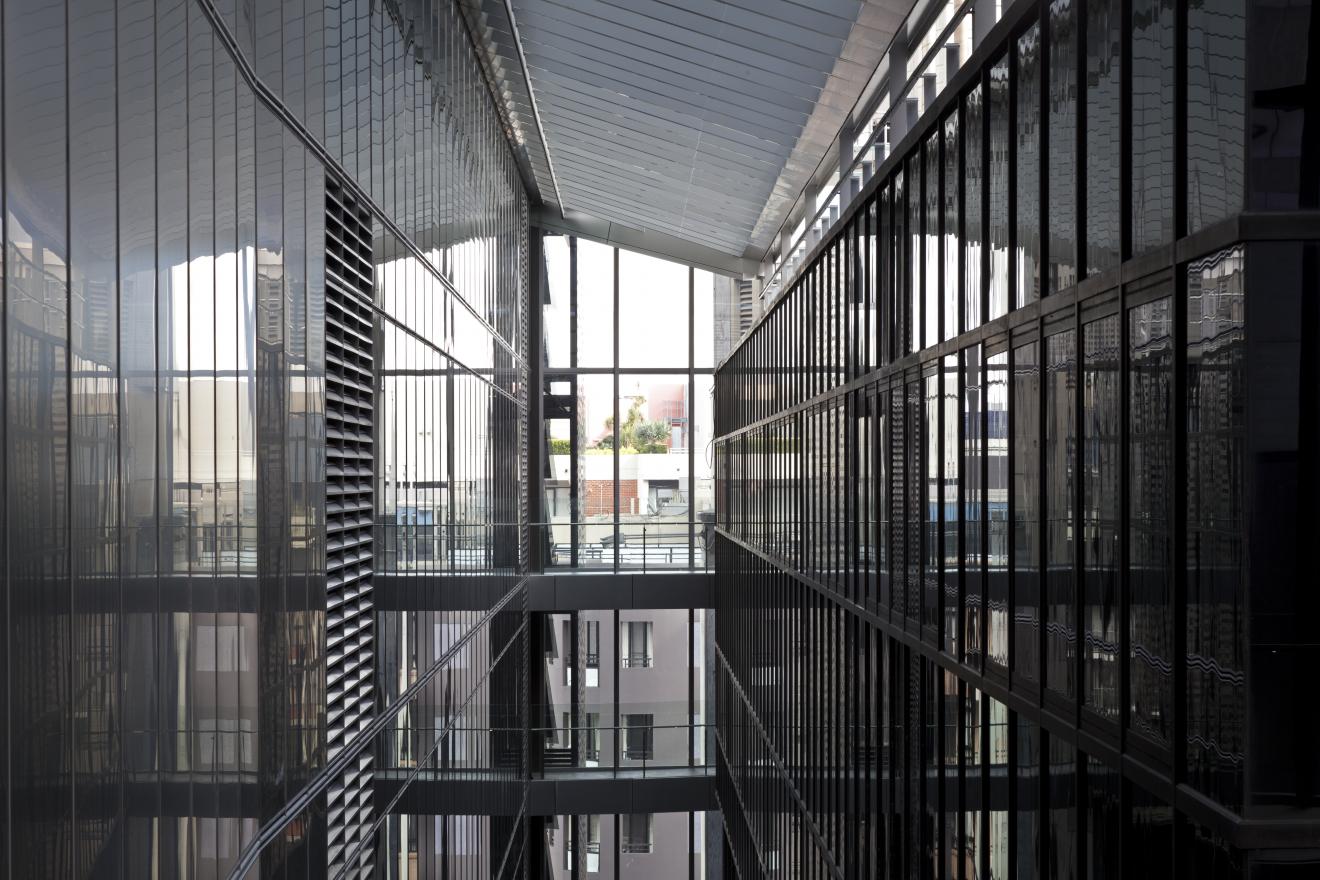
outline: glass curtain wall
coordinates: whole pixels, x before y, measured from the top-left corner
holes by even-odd
[[[225,877],[266,822],[283,817],[256,862],[262,876],[320,876],[339,868],[327,859],[379,855],[370,812],[327,810],[332,798],[367,796],[382,759],[410,767],[436,743],[354,739],[363,717],[388,704],[447,655],[432,648],[470,638],[470,660],[447,667],[444,697],[417,698],[403,715],[412,731],[461,706],[474,727],[497,726],[486,687],[514,692],[521,666],[496,661],[522,634],[490,612],[518,585],[521,446],[526,194],[457,5],[437,0],[370,3],[96,0],[75,9],[39,0],[0,2],[0,133],[3,258],[0,419],[0,576],[6,731],[0,738],[1,874],[16,877]],[[465,749],[471,764],[519,775],[508,751],[488,739]],[[351,781],[323,771],[349,740],[363,747]],[[325,784],[304,810],[282,812],[310,780]]]
[[[1314,664],[1313,604],[1306,580],[1320,404],[1315,395],[1317,249],[1297,204],[1315,205],[1312,177],[1296,178],[1304,108],[1272,90],[1246,90],[1247,71],[1296,95],[1315,92],[1312,11],[1268,2],[1057,0],[1008,6],[995,44],[977,48],[984,64],[881,164],[856,201],[716,373],[718,791],[735,860],[781,854],[802,871],[860,876],[1161,876],[1171,862],[1192,877],[1305,877],[1320,867],[1320,851],[1297,851],[1254,819],[1294,821],[1314,831],[1310,705],[1295,692]],[[879,316],[879,347],[852,346],[838,306],[860,302]],[[849,278],[830,268],[854,253],[879,264]],[[849,820],[874,815],[859,841]],[[946,185],[960,178],[961,217]]]
[[[710,615],[706,609],[630,609],[611,611],[583,611],[546,614],[543,629],[543,692],[532,709],[533,733],[542,748],[542,772],[548,777],[564,769],[597,770],[606,775],[646,775],[649,771],[709,767],[707,716]]]
[[[702,569],[707,568],[707,534],[714,517],[713,389],[715,276],[704,270],[570,236],[545,234],[544,365],[546,404],[544,434],[545,522],[538,536],[548,566],[627,570]]]

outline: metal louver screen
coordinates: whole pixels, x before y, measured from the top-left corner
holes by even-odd
[[[326,367],[327,689],[327,736],[331,757],[369,723],[374,707],[373,680],[372,532],[373,524],[373,278],[371,214],[333,180],[327,180],[326,213]],[[371,748],[367,748],[327,795],[327,858],[331,876],[348,867],[346,876],[368,876],[371,872],[371,841],[367,839],[372,822]]]

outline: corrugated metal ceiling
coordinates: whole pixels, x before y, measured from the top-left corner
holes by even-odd
[[[851,110],[913,0],[465,0],[525,150],[524,159],[545,202],[611,223],[682,239],[735,257],[760,256]]]

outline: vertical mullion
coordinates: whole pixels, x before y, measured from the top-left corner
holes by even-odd
[[[579,405],[579,376],[575,372],[570,375],[570,388],[574,410],[570,425],[570,560],[572,568],[576,569],[579,565],[580,542],[579,523],[584,519],[579,493],[582,488],[578,477],[580,452],[579,445],[582,440],[578,427],[579,421],[576,410]],[[569,251],[569,286],[570,308],[569,322],[570,366],[575,370],[578,366],[578,257],[577,238],[570,235],[568,239]]]
[[[695,492],[696,481],[695,472],[696,422],[695,418],[697,407],[695,381],[695,269],[689,265],[688,272],[687,336],[688,340],[688,388],[686,421],[688,478],[688,566],[690,570],[695,568],[696,547],[695,542],[696,529],[695,519],[696,515]]]
[[[620,452],[621,430],[619,404],[619,375],[618,371],[619,357],[619,250],[616,246],[612,249],[612,300],[613,304],[612,319],[612,384],[613,394],[612,405],[614,441],[612,445],[613,487],[613,515],[612,519],[613,551],[613,569],[616,573],[620,568],[620,548],[619,544],[620,532]]]

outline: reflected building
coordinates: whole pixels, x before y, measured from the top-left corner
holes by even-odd
[[[481,769],[520,798],[523,617],[519,589],[527,563],[525,499],[527,193],[458,6],[445,2],[307,4],[110,0],[78,7],[10,0],[3,3],[3,417],[4,759],[0,870],[8,877],[381,876],[429,851],[434,827],[459,876],[515,876],[524,836],[514,818],[457,816],[448,798],[432,797],[419,817],[391,813],[377,791],[381,776],[439,761]],[[500,875],[489,854],[514,852]]]

